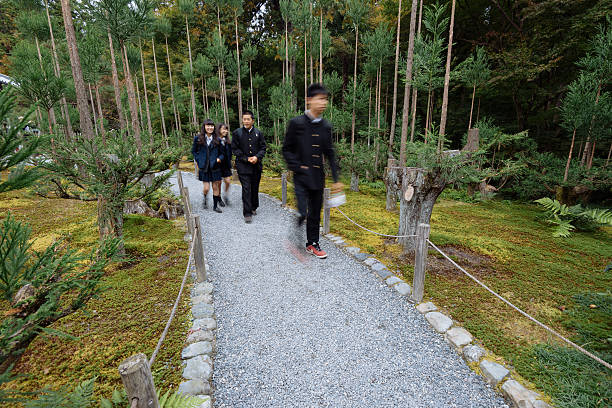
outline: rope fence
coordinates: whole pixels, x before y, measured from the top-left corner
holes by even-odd
[[[168,320],[153,352],[149,360],[144,353],[138,353],[124,360],[119,366],[119,372],[130,403],[130,408],[159,408],[159,403],[152,376],[151,369],[166,337],[177,310],[187,279],[193,261],[196,271],[196,282],[206,282],[206,271],[205,260],[199,216],[192,216],[188,189],[184,186],[181,171],[177,171],[177,178],[180,194],[183,205],[187,227],[191,242],[188,260],[179,291]]]
[[[539,321],[513,304],[502,296],[498,294],[459,265],[432,242],[428,238],[427,241],[432,248],[433,248],[463,273],[494,296],[536,324],[555,336],[559,338],[574,348],[608,368],[612,370],[612,365],[568,339],[545,324]]]
[[[580,352],[608,368],[612,370],[612,365],[584,348],[568,339],[553,329],[519,308],[499,294],[494,291],[467,271],[453,260],[429,239],[429,224],[419,224],[417,228],[417,234],[409,235],[397,235],[383,234],[364,227],[352,219],[342,211],[339,207],[335,207],[338,212],[351,223],[363,230],[379,236],[393,238],[417,238],[414,242],[415,262],[412,299],[417,303],[422,301],[424,290],[425,271],[427,260],[427,246],[428,244],[463,273],[494,296],[528,319]],[[330,196],[330,189],[325,187],[324,194],[324,202],[323,231],[327,234],[330,230],[330,209],[327,205],[327,200]],[[282,173],[282,203],[286,206],[287,198],[287,185],[291,184],[287,179],[287,173]]]

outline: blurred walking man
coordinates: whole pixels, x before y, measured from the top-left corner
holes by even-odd
[[[297,222],[300,227],[306,219],[306,251],[318,258],[326,258],[328,254],[319,247],[319,231],[320,217],[325,179],[323,155],[325,156],[331,168],[333,180],[332,190],[339,191],[344,187],[338,180],[339,172],[332,141],[332,129],[331,124],[321,117],[328,104],[328,90],[321,84],[313,84],[308,87],[306,98],[308,110],[302,115],[290,120],[285,137],[282,152],[290,170],[294,172],[294,184],[298,205],[299,216]]]

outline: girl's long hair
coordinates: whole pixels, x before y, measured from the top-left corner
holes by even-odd
[[[227,136],[225,136],[226,140],[226,144],[230,144],[231,146],[231,134],[229,131],[229,128],[227,124],[223,123],[219,123],[216,127],[216,134],[219,140],[223,137],[221,136],[220,132],[222,127],[225,127],[228,131]]]
[[[215,124],[211,119],[206,119],[203,123],[202,125],[200,134],[198,136],[198,144],[202,145],[206,144],[206,125],[213,125],[214,128],[212,134],[212,141],[215,146],[219,146],[220,142]]]

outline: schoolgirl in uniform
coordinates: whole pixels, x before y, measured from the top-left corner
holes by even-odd
[[[212,183],[213,195],[213,210],[219,213],[223,212],[217,207],[220,200],[221,174],[221,164],[225,158],[224,153],[216,133],[214,123],[210,118],[203,122],[201,133],[193,139],[192,153],[198,166],[198,179],[203,182],[203,207],[208,209],[207,199],[207,195],[210,189]]]
[[[225,203],[229,204],[229,193],[231,186],[231,175],[232,177],[231,162],[232,153],[231,146],[231,142],[228,125],[222,123],[217,125],[217,131],[218,137],[221,143],[221,148],[224,155],[224,159],[221,164],[221,174],[225,188],[225,193],[222,200],[218,203],[222,206],[225,206]]]

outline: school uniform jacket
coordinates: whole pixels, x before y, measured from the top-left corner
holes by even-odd
[[[323,156],[325,156],[330,165],[334,181],[338,181],[339,171],[332,142],[332,126],[324,119],[314,123],[308,115],[304,114],[290,120],[282,148],[282,152],[290,170],[294,172],[294,180],[312,190],[323,190],[325,183],[325,177]],[[306,169],[301,166],[306,166]]]
[[[232,134],[232,141],[231,148],[232,152],[236,157],[236,168],[239,174],[252,174],[255,172],[261,172],[263,167],[262,162],[265,155],[267,146],[263,135],[259,130],[254,127],[249,131],[242,127],[235,130]],[[252,156],[256,156],[258,160],[254,165],[248,162],[248,157]]]
[[[192,153],[200,171],[220,171],[220,163],[217,163],[217,159],[224,160],[224,153],[221,145],[217,146],[212,141],[209,146],[206,143],[202,144],[198,144],[198,135],[194,139],[192,147]]]

